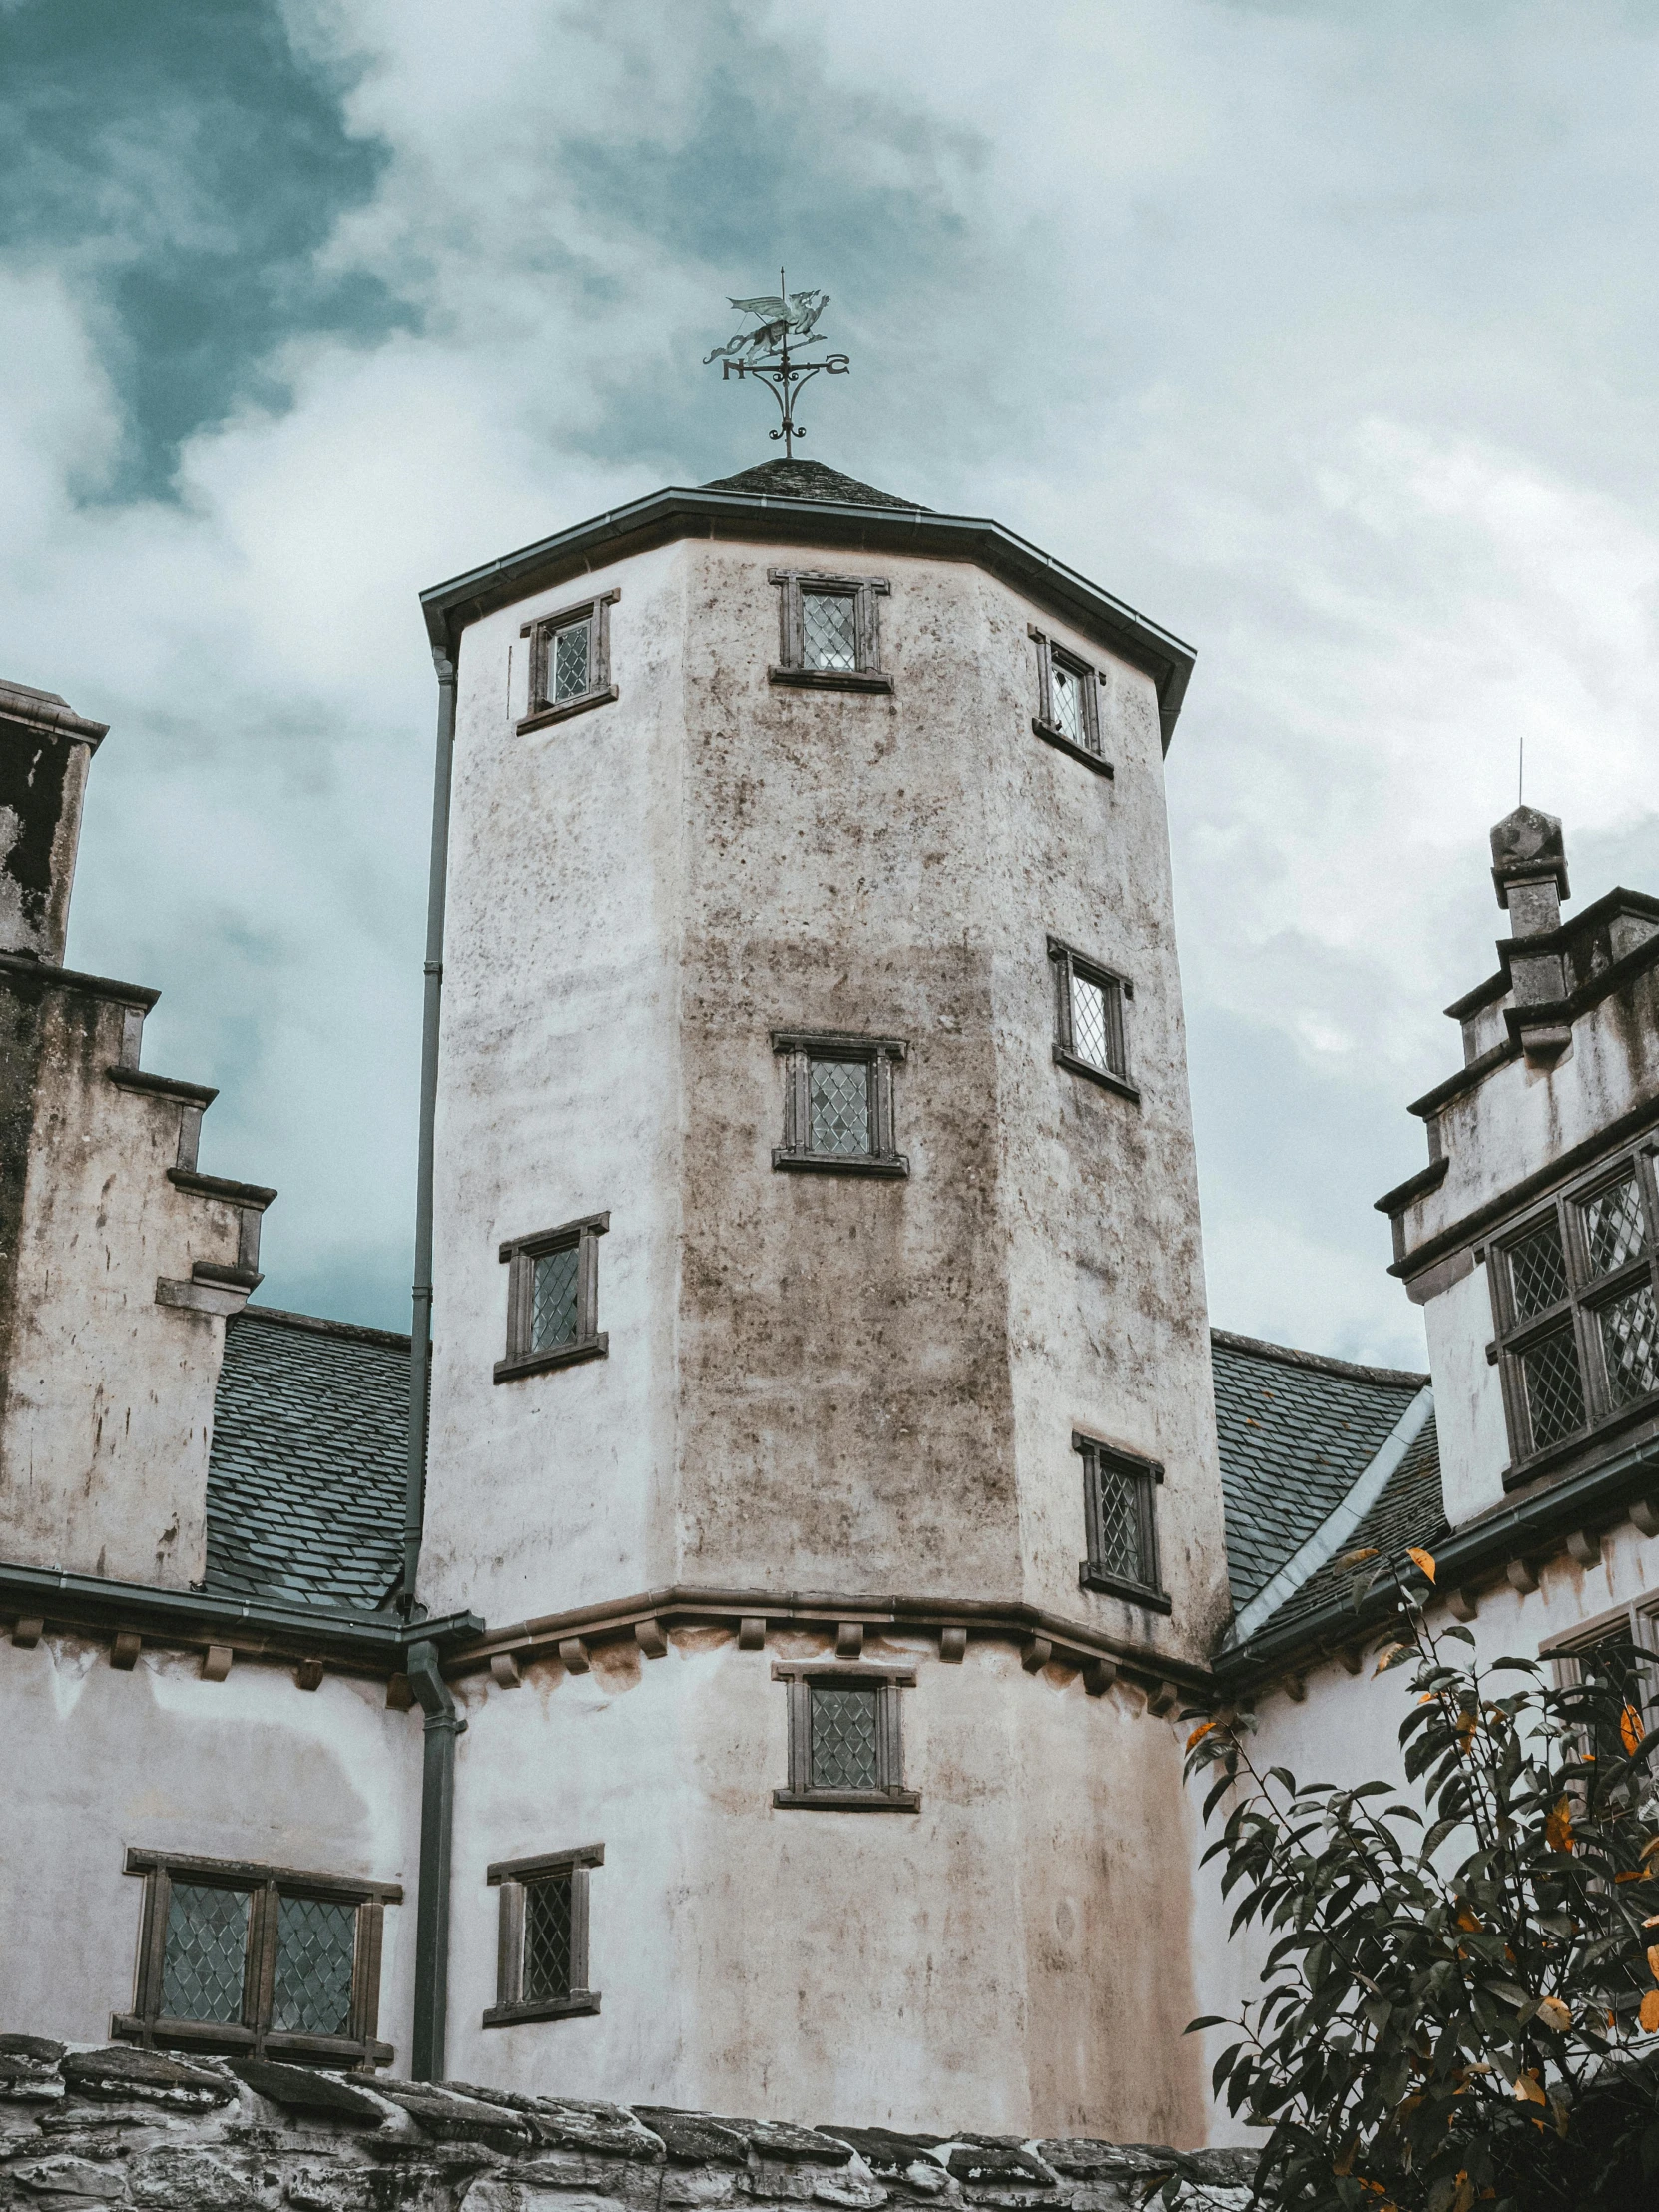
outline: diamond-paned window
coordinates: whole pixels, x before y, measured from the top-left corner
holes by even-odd
[[[1077,1055],[1099,1070],[1109,1071],[1111,1066],[1109,1045],[1110,1031],[1106,993],[1100,985],[1082,976],[1074,976],[1072,992],[1073,1048]]]
[[[527,1883],[524,1890],[524,1942],[522,1994],[524,2002],[558,2002],[570,1997],[572,1986],[572,1882],[569,1874]]]
[[[811,1785],[816,1789],[854,1791],[878,1789],[880,1783],[878,1745],[879,1736],[878,1685],[811,1684]]]
[[[1087,734],[1083,705],[1083,679],[1080,673],[1069,665],[1056,660],[1051,673],[1051,694],[1054,726],[1075,744],[1084,744]]]
[[[1601,1276],[1619,1268],[1642,1251],[1646,1238],[1641,1200],[1633,1174],[1594,1194],[1580,1210],[1593,1273]]]
[[[1609,1301],[1596,1310],[1613,1401],[1622,1405],[1659,1389],[1659,1312],[1652,1283],[1644,1283],[1628,1295]]]
[[[161,2012],[170,2019],[232,2024],[242,2020],[244,1983],[252,1901],[249,1892],[176,1880],[171,1889],[161,1992]]]
[[[532,1306],[530,1346],[534,1353],[573,1342],[577,1335],[578,1303],[579,1247],[574,1246],[536,1256],[533,1265]]]
[[[1083,1458],[1085,1519],[1089,1555],[1079,1570],[1083,1587],[1106,1589],[1155,1611],[1169,1611],[1170,1600],[1159,1586],[1154,1495],[1162,1472],[1157,1463],[1107,1445],[1086,1434],[1073,1433],[1072,1446]]]
[[[804,590],[801,597],[803,665],[810,669],[851,672],[856,668],[856,598],[850,593]]]
[[[598,1241],[610,1225],[608,1212],[502,1243],[497,1257],[510,1268],[507,1289],[507,1340],[504,1358],[495,1364],[494,1379],[498,1383],[607,1355],[609,1338],[598,1328]]]
[[[1126,1004],[1133,996],[1133,987],[1125,977],[1091,961],[1055,937],[1048,938],[1048,955],[1053,968],[1055,995],[1055,1058],[1074,1072],[1100,1077],[1107,1087],[1139,1097],[1128,1071]]]
[[[1550,1332],[1520,1355],[1534,1445],[1540,1449],[1581,1428],[1586,1420],[1585,1401],[1573,1331],[1570,1325]]]
[[[812,1151],[844,1158],[870,1152],[869,1067],[867,1060],[811,1060],[809,1066]]]
[[[1556,1304],[1567,1295],[1568,1285],[1563,1243],[1558,1223],[1550,1218],[1508,1248],[1509,1269],[1517,1318],[1523,1320]]]
[[[549,650],[550,675],[549,694],[552,703],[558,704],[583,696],[590,688],[590,659],[591,627],[588,618],[561,627],[552,634]]]
[[[1100,1468],[1098,1498],[1100,1565],[1105,1571],[1133,1582],[1146,1581],[1141,1562],[1140,1481],[1122,1468],[1107,1462]]]
[[[349,2030],[357,1916],[355,1907],[329,1900],[279,1896],[272,2025],[279,2029],[328,2036],[345,2035]]]

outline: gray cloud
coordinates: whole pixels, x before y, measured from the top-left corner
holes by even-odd
[[[0,262],[0,309],[24,339],[0,358],[4,666],[116,724],[96,767],[72,956],[164,984],[149,1061],[224,1084],[205,1135],[212,1166],[283,1186],[269,1225],[270,1299],[397,1323],[405,1311],[431,683],[412,600],[417,587],[664,481],[699,481],[766,455],[764,400],[697,366],[724,330],[724,295],[791,275],[827,287],[855,372],[811,406],[809,451],[932,505],[996,514],[1196,641],[1200,667],[1169,769],[1213,1311],[1222,1324],[1358,1355],[1420,1362],[1419,1320],[1384,1274],[1388,1235],[1370,1201],[1423,1157],[1405,1102],[1456,1064],[1457,1036],[1437,1010],[1489,970],[1499,920],[1484,871],[1484,828],[1508,805],[1523,732],[1532,797],[1567,816],[1579,893],[1653,879],[1658,560],[1651,281],[1659,32],[1649,8],[1086,0],[1012,16],[981,0],[847,0],[819,18],[761,0],[590,9],[501,0],[464,18],[431,0],[114,7],[30,0],[2,10],[18,229]]]

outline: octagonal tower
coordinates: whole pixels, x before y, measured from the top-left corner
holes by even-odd
[[[959,2108],[1021,2131],[1199,2139],[1203,2092],[1180,2032],[1191,2010],[1177,1700],[1226,1615],[1220,1498],[1162,768],[1192,656],[1179,641],[991,522],[935,515],[797,460],[638,502],[426,595],[435,649],[458,664],[435,1179],[434,1361],[421,1601],[486,1614],[491,1635],[455,1689],[469,1715],[457,1779],[449,2051],[456,2075],[711,2108],[909,2124]],[[570,1954],[562,1993],[537,1948],[549,1928]]]

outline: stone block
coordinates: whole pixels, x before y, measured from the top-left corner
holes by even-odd
[[[62,2073],[69,2086],[81,2095],[108,2100],[133,2098],[183,2111],[199,2111],[235,2100],[236,2085],[222,2074],[175,2059],[161,2052],[121,2046],[108,2047],[71,2053],[62,2061]]]
[[[886,2177],[903,2174],[909,2166],[919,2160],[937,2166],[933,2154],[948,2139],[932,2135],[903,2133],[879,2127],[846,2127],[822,2123],[816,2132],[838,2142],[859,2155],[875,2175]]]
[[[662,2140],[668,2159],[675,2162],[747,2165],[749,2139],[758,2124],[750,2120],[719,2119],[706,2113],[681,2111],[673,2108],[634,2106],[634,2116]]]
[[[130,2203],[149,2212],[271,2212],[279,2203],[280,2177],[276,2168],[260,2160],[234,2160],[233,2156],[192,2146],[167,2144],[145,2151],[132,2159],[127,2170]]]
[[[452,2081],[444,2087],[481,2101],[504,2106],[522,2117],[540,2143],[550,2148],[586,2151],[600,2158],[619,2158],[634,2162],[660,2162],[664,2155],[663,2142],[622,2106],[601,2102],[525,2095]]]
[[[122,2167],[62,2154],[12,2168],[10,2178],[29,2192],[30,2200],[45,2212],[57,2212],[57,2208],[75,2208],[75,2212],[91,2212],[91,2207],[121,2205],[125,2200],[125,2174]]]
[[[529,2147],[535,2138],[523,2115],[502,2104],[484,2101],[434,2085],[382,2081],[376,2085],[376,2093],[406,2112],[422,2130],[443,2140],[480,2143],[509,2152]]]
[[[380,2127],[388,2116],[385,2106],[336,2076],[308,2068],[267,2060],[242,2059],[232,2062],[232,2070],[256,2093],[285,2110],[333,2116]]]

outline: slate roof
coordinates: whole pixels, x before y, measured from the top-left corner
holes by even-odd
[[[208,1556],[203,1588],[213,1594],[363,1611],[381,1606],[399,1572],[405,1477],[409,1339],[405,1336],[250,1306],[228,1322],[208,1479]]]
[[[705,485],[704,489],[824,502],[833,502],[930,512],[916,503],[870,487],[819,462],[794,457],[777,459]]]
[[[1215,1331],[1212,1344],[1230,1581],[1235,1609],[1243,1609],[1341,1503],[1426,1382],[1427,1376],[1356,1365]]]

